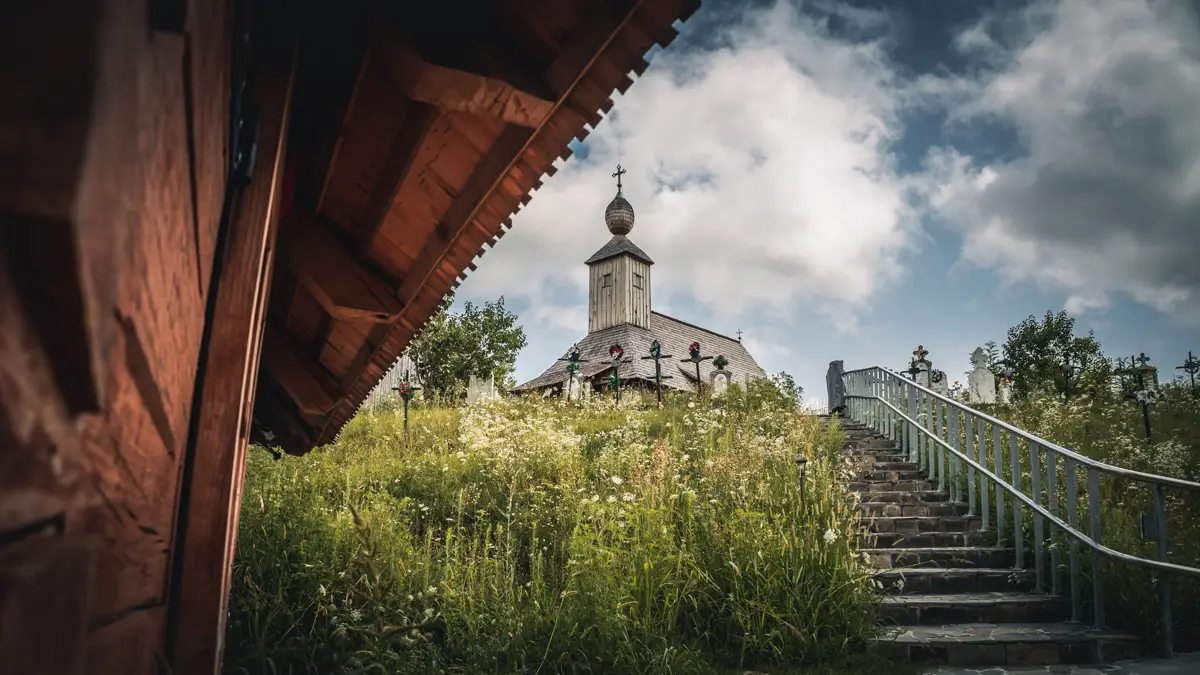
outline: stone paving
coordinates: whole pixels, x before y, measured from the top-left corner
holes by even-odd
[[[1173,659],[1144,659],[1120,661],[1112,664],[1092,665],[1007,666],[985,667],[961,667],[947,666],[927,671],[925,675],[1196,675],[1200,674],[1200,653],[1180,655]]]

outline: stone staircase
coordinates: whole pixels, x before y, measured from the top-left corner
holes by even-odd
[[[865,531],[858,544],[879,571],[876,576],[883,594],[879,615],[885,628],[867,647],[890,660],[969,666],[987,666],[1107,663],[1140,655],[1137,638],[1123,633],[1091,631],[1087,625],[1069,622],[1070,606],[1064,599],[1035,591],[1032,571],[1016,569],[1015,550],[995,541],[994,532],[980,532],[981,519],[969,513],[966,503],[953,502],[891,441],[850,420],[839,420],[847,435],[843,451],[852,457],[856,478],[849,488],[860,496],[859,506]]]

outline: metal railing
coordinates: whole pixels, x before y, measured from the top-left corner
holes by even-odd
[[[979,516],[982,530],[994,529],[1000,541],[1011,526],[1018,570],[1026,564],[1024,509],[1032,516],[1032,546],[1037,590],[1060,596],[1070,593],[1071,621],[1082,621],[1081,545],[1090,549],[1094,629],[1105,628],[1105,593],[1103,563],[1105,559],[1157,572],[1164,654],[1172,656],[1171,575],[1200,576],[1200,569],[1167,562],[1166,488],[1200,493],[1200,483],[1140,472],[1098,462],[966,406],[887,369],[875,367],[844,372],[848,416],[899,442],[903,450],[953,502],[967,501],[968,515]],[[1157,541],[1156,559],[1143,558],[1109,548],[1102,543],[1100,479],[1102,475],[1148,484],[1153,496],[1153,514],[1143,518],[1143,528]],[[1081,497],[1087,510],[1088,532],[1080,530],[1079,504]],[[1067,588],[1063,589],[1062,540],[1067,540]],[[1081,470],[1087,473],[1081,485],[1079,475]],[[990,517],[993,499],[996,517]]]

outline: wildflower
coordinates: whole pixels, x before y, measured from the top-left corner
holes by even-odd
[[[431,586],[426,589],[426,594],[429,595],[434,595],[437,593],[437,589],[435,586]]]
[[[695,407],[695,405],[694,401],[689,401],[687,407],[690,409]]]
[[[590,501],[594,503],[598,502],[600,498],[599,497],[598,495],[593,495]]]
[[[622,501],[627,502],[631,502],[635,500],[635,495],[628,492],[624,492],[621,496]]]
[[[823,539],[826,544],[830,544],[834,542],[838,537],[838,533],[832,528],[828,528],[823,535]]]
[[[681,461],[686,462],[690,460],[691,458],[689,454],[684,454],[681,459]]]
[[[351,616],[352,620],[357,621],[361,620],[362,616],[362,612],[358,609],[351,610]]]
[[[616,485],[621,485],[624,481],[624,479],[618,476],[614,475],[615,476],[611,476],[611,481]]]
[[[607,497],[606,502],[611,504],[616,502],[617,500],[616,496],[611,495]]]
[[[324,596],[327,594],[327,590],[325,586],[323,584],[319,585],[318,590],[319,596]]]

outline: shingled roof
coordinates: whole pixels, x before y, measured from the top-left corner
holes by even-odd
[[[589,265],[626,253],[648,264],[654,264],[653,260],[627,237],[623,235],[616,235],[600,249],[584,262]]]
[[[653,361],[640,358],[649,354],[650,343],[656,338],[663,348],[663,374],[673,378],[663,380],[664,386],[689,391],[694,390],[694,365],[679,363],[688,356],[688,348],[692,342],[698,342],[703,355],[724,355],[729,362],[726,369],[732,373],[732,381],[744,382],[751,378],[765,378],[766,374],[744,347],[740,341],[656,312],[651,312],[649,329],[630,324],[615,326],[588,334],[578,344],[582,359],[586,361],[581,368],[581,377],[589,378],[608,370],[611,365],[609,350],[613,344],[621,344],[628,362],[621,367],[622,379],[652,379],[654,374]],[[560,385],[566,380],[566,361],[556,361],[541,375],[516,387],[513,391],[524,391]],[[714,368],[710,359],[701,363],[701,378],[708,383]]]

